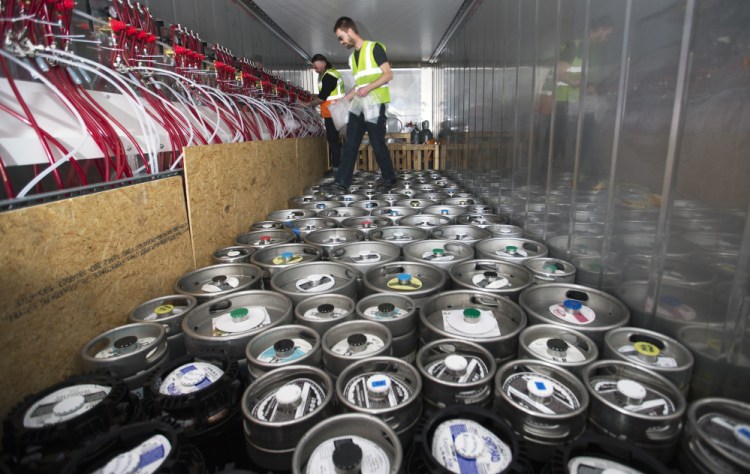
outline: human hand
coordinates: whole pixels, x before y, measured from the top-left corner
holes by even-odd
[[[365,97],[369,94],[370,90],[369,85],[365,86],[364,86],[357,90],[356,93],[359,97]]]

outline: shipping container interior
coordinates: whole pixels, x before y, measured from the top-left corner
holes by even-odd
[[[240,99],[244,77],[271,82],[291,96],[316,93],[318,81],[309,60],[321,52],[343,73],[347,91],[353,86],[348,49],[339,44],[332,27],[337,17],[348,16],[356,20],[363,37],[384,43],[395,75],[390,87],[389,132],[410,133],[414,125],[430,129],[440,147],[440,173],[480,199],[509,223],[524,228],[525,238],[546,244],[550,256],[574,264],[578,282],[622,300],[630,312],[630,325],[653,330],[679,341],[691,351],[695,361],[688,402],[710,397],[724,397],[750,403],[750,51],[750,2],[743,0],[329,0],[139,0],[154,19],[156,49],[127,65],[120,55],[130,40],[116,41],[118,4],[135,4],[130,0],[81,0],[57,3],[73,23],[67,34],[54,30],[71,56],[50,56],[50,48],[29,52],[18,24],[39,13],[9,0],[0,4],[3,17],[6,48],[1,52],[0,107],[0,215],[10,216],[0,231],[0,246],[13,249],[8,239],[23,229],[12,229],[10,215],[28,207],[181,175],[187,196],[176,183],[181,221],[170,224],[182,231],[199,222],[196,189],[211,192],[210,186],[196,186],[196,179],[212,179],[218,172],[187,178],[185,149],[242,142],[323,137],[324,129],[312,110],[267,97]],[[283,202],[324,176],[312,163],[295,170],[278,164],[292,155],[298,164],[307,158],[299,141],[279,155],[241,148],[262,163],[273,163],[268,175],[290,173],[294,184],[257,186],[260,200],[279,190],[275,202]],[[97,105],[81,115],[69,111],[86,101],[78,92],[55,93],[67,79],[47,73],[65,60],[85,81],[76,83],[122,122],[109,128],[109,139],[95,139]],[[13,331],[30,301],[50,295],[24,287],[29,295],[3,290],[0,304],[7,307],[0,321]],[[185,32],[205,55],[190,67],[178,67],[180,42],[174,34]],[[197,255],[199,230],[192,227],[181,249],[191,270],[210,255]],[[129,97],[127,83],[143,90],[131,96],[168,96],[175,106],[149,101],[153,115]],[[19,271],[18,256],[1,249],[8,273]],[[31,26],[51,36],[58,17]],[[127,79],[114,81],[97,72],[99,63]],[[134,301],[93,301],[89,304],[133,308]],[[176,91],[172,76],[178,73],[190,79],[190,85]],[[188,124],[183,126],[159,117],[159,110]],[[69,367],[59,363],[51,373],[67,375]],[[157,72],[137,68],[167,68],[163,81]],[[0,400],[0,416],[11,406],[5,399]],[[103,159],[102,149],[121,158]],[[227,211],[231,204],[221,202],[214,208]],[[191,163],[204,163],[202,150]]]

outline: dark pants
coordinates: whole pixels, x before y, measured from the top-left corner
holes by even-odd
[[[395,184],[396,176],[392,160],[385,139],[386,127],[385,104],[381,104],[380,114],[376,124],[366,121],[363,114],[356,116],[350,113],[347,125],[346,140],[343,147],[342,160],[335,178],[335,183],[345,187],[351,186],[352,177],[359,153],[359,147],[365,132],[367,132],[370,144],[373,148],[377,163],[381,171],[384,183]]]
[[[329,153],[331,160],[332,168],[339,168],[341,157],[341,149],[342,149],[339,137],[339,133],[334,124],[332,118],[329,117],[324,119],[326,131],[326,135],[329,147]]]

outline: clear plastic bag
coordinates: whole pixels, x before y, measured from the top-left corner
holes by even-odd
[[[357,116],[361,114],[363,110],[363,102],[361,97],[355,95],[349,105],[348,109],[349,113],[351,113]]]
[[[337,101],[334,103],[329,105],[328,108],[335,127],[339,131],[345,127],[348,121],[349,111],[349,107],[346,101],[342,99]]]
[[[377,123],[380,116],[380,110],[381,104],[377,102],[370,94],[364,97],[355,96],[349,107],[349,112],[357,116],[362,113],[366,121],[373,123]]]

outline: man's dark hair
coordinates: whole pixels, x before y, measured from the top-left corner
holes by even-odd
[[[323,54],[316,54],[311,58],[310,62],[313,63],[317,61],[323,61],[325,64],[325,69],[331,69],[334,67],[332,65]]]
[[[339,29],[346,30],[351,29],[357,34],[359,34],[355,23],[351,18],[342,16],[337,20],[333,29],[334,33]]]
[[[598,29],[603,28],[605,29],[614,28],[614,23],[611,17],[607,15],[599,17],[591,21],[591,31],[595,31]]]

